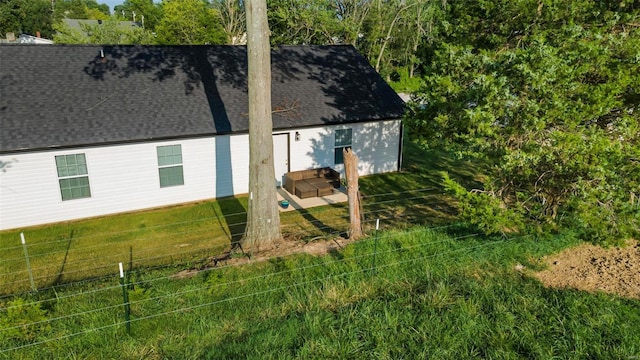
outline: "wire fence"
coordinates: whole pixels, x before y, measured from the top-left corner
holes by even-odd
[[[39,327],[54,328],[67,321],[95,324],[78,332],[43,339],[27,341],[20,345],[0,349],[1,354],[125,325],[129,328],[131,323],[225,302],[243,299],[323,281],[332,278],[383,268],[389,264],[375,264],[376,256],[384,255],[382,250],[351,257],[350,261],[374,257],[373,265],[354,271],[338,273],[323,277],[295,283],[291,285],[237,296],[130,319],[127,311],[127,322],[119,321],[97,325],[86,317],[119,314],[123,306],[123,302],[113,301],[115,293],[122,289],[126,310],[133,306],[142,306],[196,293],[211,291],[215,288],[232,286],[249,281],[259,281],[286,273],[301,272],[320,266],[328,266],[346,261],[338,259],[329,264],[317,264],[229,282],[218,283],[133,301],[127,299],[128,290],[174,279],[174,274],[141,279],[130,277],[137,272],[151,273],[155,270],[165,271],[168,266],[178,269],[196,269],[203,274],[225,270],[233,265],[210,265],[210,260],[221,254],[226,247],[211,247],[217,243],[226,243],[242,235],[242,231],[232,232],[245,226],[246,221],[238,221],[238,217],[246,217],[246,213],[238,212],[146,227],[143,231],[137,228],[75,236],[72,230],[69,235],[31,239],[20,234],[20,242],[14,246],[4,236],[0,249],[5,256],[0,261],[0,317],[46,307],[63,302],[82,302],[89,298],[109,299],[111,303],[80,311],[59,314],[53,317],[30,321],[21,320],[14,324],[0,320],[0,339],[11,338],[9,334]],[[378,223],[391,224],[402,221],[410,225],[425,219],[423,214],[405,213],[393,207],[395,201],[400,209],[413,202],[419,202],[424,206],[430,206],[430,189],[363,196],[362,221],[365,231],[371,233],[375,222],[376,236],[363,239],[359,242],[382,241],[393,235],[378,236]],[[281,225],[285,237],[306,241],[341,238],[347,232],[349,221],[345,207],[343,212],[327,211],[325,206],[306,215],[304,223],[295,222]],[[207,229],[199,228],[202,224],[216,224],[227,228],[225,235],[212,238]],[[118,284],[114,283],[114,271],[116,263],[124,263],[127,270],[127,277]],[[182,243],[174,239],[188,236],[196,246],[181,248]],[[456,226],[450,224],[430,228],[433,230]],[[29,301],[12,302],[25,296]],[[121,238],[133,239],[127,242]]]
[[[278,286],[256,291],[250,291],[219,299],[192,304],[184,304],[175,308],[122,320],[123,303],[116,301],[117,297],[113,294],[124,287],[125,283],[116,284],[117,264],[113,264],[112,274],[105,278],[104,284],[88,291],[81,289],[50,299],[36,300],[8,306],[1,310],[6,312],[31,306],[39,306],[51,301],[58,303],[65,301],[78,301],[78,297],[103,297],[109,299],[108,303],[91,309],[84,308],[78,311],[60,315],[55,317],[6,326],[0,329],[0,340],[3,332],[9,332],[27,328],[45,327],[50,328],[60,327],[59,322],[67,322],[72,319],[76,324],[92,324],[79,331],[62,335],[56,335],[46,338],[0,348],[0,354],[10,353],[18,350],[63,340],[113,328],[129,326],[133,323],[145,321],[164,316],[173,315],[197,309],[265,295],[271,293],[289,291],[294,288],[306,287],[338,278],[381,271],[387,268],[426,260],[430,258],[471,252],[476,249],[504,243],[507,239],[477,243],[471,245],[429,253],[422,251],[435,245],[477,237],[479,234],[468,234],[455,237],[445,237],[435,240],[419,242],[400,247],[384,247],[378,251],[376,246],[366,248],[366,242],[380,242],[388,244],[399,237],[422,233],[426,231],[436,231],[456,226],[456,224],[426,228],[422,227],[400,232],[394,231],[377,233],[358,242],[360,246],[365,245],[366,252],[344,257],[332,257],[326,261],[270,272],[263,274],[226,281],[208,282],[204,286],[192,287],[184,287],[182,290],[135,300],[125,300],[127,306],[143,307],[179,298],[183,298],[192,293],[209,293],[218,288],[238,288],[244,284],[246,289],[253,289],[248,285],[266,281],[270,278],[286,276],[298,280],[284,286]],[[137,281],[126,282],[127,289],[146,286],[160,281],[175,280],[175,275],[164,275]],[[229,268],[233,265],[219,266],[200,270],[199,277]],[[97,324],[93,321],[82,321],[88,317],[95,320],[95,314],[112,314],[105,317],[108,321],[102,324]],[[337,264],[358,264],[356,268],[346,266],[337,271]],[[414,256],[384,256],[400,253],[418,254]],[[308,275],[319,268],[324,271],[315,271],[319,275],[309,279]],[[394,259],[390,261],[376,263],[375,258]]]
[[[109,274],[114,262],[123,260],[130,268],[137,267],[153,268],[157,267],[205,262],[228,249],[230,242],[242,236],[246,222],[237,218],[247,216],[242,211],[222,215],[150,226],[143,229],[135,228],[73,236],[73,232],[62,238],[31,238],[27,232],[25,243],[20,244],[20,239],[16,237],[14,244],[4,235],[0,250],[4,255],[0,262],[0,300],[20,293],[53,289],[68,284],[73,285],[88,280],[98,280]],[[394,201],[400,208],[416,201],[427,208],[438,203],[429,201],[433,188],[384,193],[363,196],[363,226],[366,232],[373,228],[375,219],[380,219],[387,225],[400,219],[406,223],[415,223],[425,219],[424,214],[410,214],[394,208]],[[284,223],[281,230],[285,238],[305,241],[345,236],[350,221],[346,210],[325,217],[326,207],[316,210],[305,218],[304,222]],[[226,227],[227,233],[211,237],[211,229],[216,226]],[[216,225],[212,220],[219,220],[221,225]],[[203,227],[196,226],[205,223],[209,225]]]
[[[411,190],[399,192],[391,192],[362,196],[363,202],[363,206],[365,209],[377,206],[395,203],[406,203],[415,200],[426,200],[434,194],[424,192],[433,191],[434,187],[425,189]],[[169,228],[176,228],[186,225],[192,225],[221,218],[225,220],[226,227],[233,228],[246,225],[247,221],[238,221],[230,222],[226,219],[234,218],[239,216],[246,217],[246,212],[235,212],[213,217],[202,217],[188,221],[173,222],[145,227],[143,231],[160,230]],[[50,247],[60,243],[65,243],[71,240],[81,242],[88,239],[117,237],[122,235],[140,232],[141,228],[135,228],[125,229],[113,232],[94,233],[84,236],[65,237],[57,240],[46,240],[33,244],[27,244],[28,249],[41,246]],[[4,246],[0,247],[0,252],[8,252],[12,250],[21,250],[22,247],[18,240],[15,246]],[[377,209],[375,210],[363,211],[363,216],[372,215],[386,210],[384,209]],[[190,231],[178,232],[167,231],[168,235],[162,236],[173,236],[188,233]],[[397,198],[375,201],[367,201],[371,199],[393,196]],[[61,252],[64,250],[41,253],[40,256],[46,256]],[[141,241],[157,239],[159,237],[144,237],[135,239]],[[92,248],[108,247],[111,244],[100,244],[92,246]],[[289,227],[297,226],[296,224],[282,224],[284,231]],[[413,194],[422,194],[418,196],[405,197],[400,195]],[[1,259],[0,263],[11,260],[14,259]],[[424,203],[425,206],[437,204],[435,203]]]
[[[235,213],[226,214],[216,217],[203,217],[189,221],[174,222],[146,227],[143,229],[146,232],[171,228],[177,228],[184,225],[192,225],[221,218],[225,220],[226,227],[233,228],[246,225],[246,221],[237,221],[231,222],[227,219],[234,218],[239,216],[246,217],[246,212],[237,212]],[[140,232],[141,228],[137,228],[126,229],[114,232],[93,233],[89,235],[83,236],[64,237],[56,240],[46,240],[33,244],[27,244],[28,249],[43,246],[49,248],[61,243],[66,243],[71,240],[81,242],[88,239],[97,238],[116,238],[123,235]],[[5,253],[14,250],[22,250],[18,237],[14,246],[4,246],[0,247],[0,251]],[[376,202],[369,202],[362,204],[366,207],[369,207],[391,202],[388,200]],[[46,256],[61,252],[65,250],[51,251],[40,254],[35,256]],[[140,238],[136,238],[136,241],[141,241],[157,239],[157,237],[144,237]],[[396,199],[396,202],[400,200],[405,201],[413,199],[423,199],[426,197],[419,197]],[[100,244],[92,246],[93,248],[108,247],[110,244]],[[289,227],[297,226],[294,224],[283,224],[282,226],[285,230]],[[171,234],[164,236],[169,236],[180,235],[170,230],[165,233]],[[14,259],[10,258],[0,259],[0,263]],[[388,196],[395,193],[387,193],[385,194],[380,194],[380,196]],[[374,210],[376,211],[364,212],[365,215],[369,213],[382,211],[380,210]]]
[[[79,293],[74,293],[60,296],[56,294],[56,300],[60,300],[80,296],[84,296],[100,292],[106,292],[114,289],[118,289],[120,285],[108,285],[95,289],[93,289]],[[94,283],[100,280],[109,279],[113,277],[114,264],[118,262],[113,262],[110,266],[109,274],[99,279],[89,279],[82,281],[71,283],[67,283],[54,288],[59,289],[66,287],[78,286],[88,282]],[[146,285],[163,280],[168,280],[174,278],[174,275],[168,275],[139,281],[131,282],[130,285],[139,286]],[[204,274],[208,272],[218,271],[236,265],[221,265],[217,266],[207,267],[198,270],[199,273]],[[458,226],[458,224],[445,225],[430,227],[426,230],[441,230]],[[404,231],[402,235],[424,232],[425,228],[420,227],[415,229]],[[384,234],[377,238],[381,241],[398,235],[394,235]],[[359,243],[364,243],[374,241],[375,237],[369,237],[359,240]],[[28,303],[28,305],[33,305],[45,303],[50,300],[40,300]],[[476,236],[477,234],[459,236],[455,239],[461,239],[472,236]],[[161,267],[154,268],[144,268],[145,271],[152,271]],[[421,244],[420,246],[432,245],[434,242]],[[377,254],[381,254],[385,252],[377,252]],[[367,256],[369,255],[361,255],[360,257]],[[405,247],[406,250],[411,247]],[[4,310],[12,308],[8,307]],[[55,289],[50,288],[45,290]],[[305,269],[314,267],[312,266]]]

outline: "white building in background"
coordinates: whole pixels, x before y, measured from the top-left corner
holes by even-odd
[[[11,229],[248,193],[248,117],[246,48],[241,46],[24,46],[4,46],[0,56],[0,98],[0,230]],[[272,54],[272,90],[274,157],[276,176],[273,186],[280,186],[285,172],[329,166],[343,172],[342,149],[350,146],[360,159],[359,170],[361,175],[398,171],[401,159],[403,102],[352,46],[279,47]]]

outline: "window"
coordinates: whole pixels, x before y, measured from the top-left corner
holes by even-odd
[[[335,147],[334,160],[334,164],[344,164],[343,153],[343,148],[351,148],[352,140],[352,129],[338,129],[335,133]]]
[[[85,154],[74,154],[70,155],[55,156],[57,170],[62,199],[63,201],[91,197]]]
[[[171,145],[167,146],[157,146],[157,152],[159,171],[160,187],[167,187],[180,185],[184,185],[183,169],[182,162],[181,145]]]

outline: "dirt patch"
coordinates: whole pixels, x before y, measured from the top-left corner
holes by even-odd
[[[277,257],[281,257],[299,253],[304,253],[317,256],[324,255],[333,250],[337,250],[341,249],[348,244],[352,242],[351,240],[339,237],[331,239],[326,239],[324,238],[313,241],[307,242],[296,240],[285,240],[277,244],[273,249],[260,252],[251,257],[249,261],[262,261]]]
[[[534,275],[547,286],[558,288],[574,288],[591,292],[600,291],[619,295],[625,297],[640,299],[640,243],[635,240],[629,240],[624,247],[614,247],[606,249],[601,247],[588,244],[584,244],[547,257],[543,259],[549,268]]]
[[[171,277],[181,279],[194,276],[203,270],[221,266],[234,266],[263,261],[271,259],[300,253],[304,253],[317,256],[325,255],[331,251],[341,249],[354,240],[338,237],[328,240],[323,238],[318,240],[307,242],[287,239],[280,242],[272,249],[266,250],[250,256],[240,252],[228,251],[219,256],[207,259],[204,263],[190,269],[184,270]]]
[[[541,259],[548,265],[548,269],[533,274],[546,286],[560,288],[574,288],[591,292],[600,291],[619,295],[624,297],[640,299],[640,242],[633,240],[629,240],[624,247],[613,247],[607,249],[589,244],[584,244]],[[203,270],[221,266],[230,266],[263,261],[273,258],[286,256],[299,253],[305,253],[318,256],[324,255],[333,250],[339,250],[353,241],[339,237],[328,240],[322,239],[305,243],[298,240],[284,240],[272,249],[249,256],[238,253],[228,252],[220,256],[208,259],[202,264],[194,268],[182,271],[174,275],[175,278],[184,278],[193,276]],[[526,271],[522,265],[516,265],[516,271]]]

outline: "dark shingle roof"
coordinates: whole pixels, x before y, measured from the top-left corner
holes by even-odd
[[[23,150],[78,146],[212,135],[248,131],[246,47],[236,46],[30,46],[3,47],[0,51],[0,151],[10,152]],[[272,98],[274,129],[285,129],[319,125],[399,118],[403,113],[403,102],[352,46],[306,46],[302,47],[280,47],[272,53]]]

